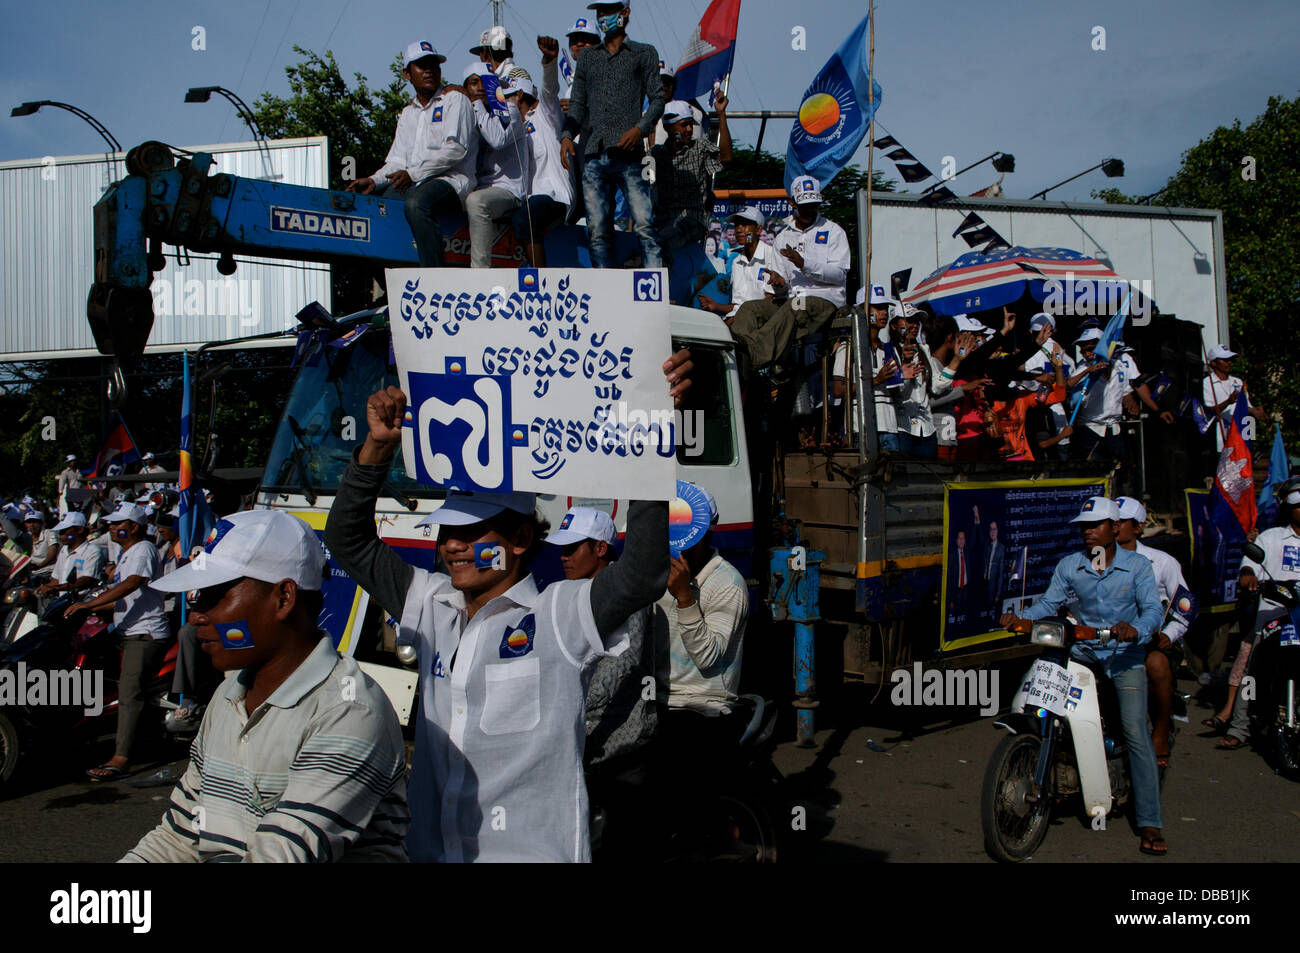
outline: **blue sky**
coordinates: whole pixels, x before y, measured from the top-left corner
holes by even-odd
[[[879,123],[937,173],[946,154],[962,166],[998,149],[1015,154],[1018,169],[1003,182],[1009,197],[1022,198],[1113,155],[1126,161],[1127,178],[1108,181],[1097,171],[1051,194],[1051,199],[1087,199],[1089,189],[1110,183],[1137,194],[1158,190],[1176,169],[1182,153],[1218,125],[1254,119],[1271,95],[1296,96],[1295,38],[1300,35],[1300,5],[1291,0],[1256,0],[1232,6],[1207,0],[1102,0],[1068,3],[877,0],[876,75],[884,90]],[[243,128],[225,101],[184,105],[183,92],[191,85],[227,85],[251,103],[262,90],[287,91],[283,67],[296,59],[291,46],[334,50],[345,73],[361,72],[375,85],[388,82],[387,64],[410,39],[430,39],[459,71],[479,30],[491,24],[490,5],[482,0],[363,3],[351,0],[223,0],[219,3],[125,2],[92,6],[60,2],[21,5],[5,0],[7,28],[0,37],[0,160],[95,152],[101,141],[79,118],[56,110],[10,119],[7,109],[29,98],[73,102],[101,120],[127,148],[149,138],[180,145],[245,139]],[[844,0],[742,0],[738,56],[731,87],[732,109],[795,109],[806,85],[866,8]],[[633,38],[653,43],[674,64],[708,0],[631,0]],[[574,0],[513,0],[504,12],[524,66],[537,66],[536,31],[562,34],[584,7]],[[987,165],[960,178],[958,192],[971,192],[997,177]],[[773,121],[767,131],[764,147],[783,153],[790,123]],[[752,144],[759,124],[736,122],[736,139]],[[791,50],[793,27],[806,29],[807,51]],[[191,49],[193,26],[206,30],[206,51]],[[1106,50],[1092,50],[1095,26],[1105,27]],[[887,173],[893,164],[876,155]]]

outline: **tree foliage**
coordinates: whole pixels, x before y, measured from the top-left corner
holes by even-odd
[[[1295,240],[1300,221],[1300,99],[1270,98],[1264,112],[1244,128],[1240,120],[1217,129],[1183,154],[1181,166],[1151,203],[1165,206],[1222,209],[1231,347],[1242,355],[1237,361],[1256,402],[1282,417],[1288,444],[1294,449],[1300,433],[1300,390],[1295,387],[1295,369],[1300,360],[1300,343],[1293,329],[1300,314],[1300,244]],[[1130,205],[1138,200],[1113,189],[1093,190],[1095,199]]]

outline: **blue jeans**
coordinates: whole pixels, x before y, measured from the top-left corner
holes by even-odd
[[[1134,791],[1137,827],[1163,828],[1158,769],[1148,727],[1148,702],[1147,675],[1145,667],[1135,667],[1110,675],[1118,696],[1124,736],[1128,753],[1130,773]]]
[[[900,445],[901,452],[924,458],[937,458],[937,437],[933,434],[928,437],[919,437],[904,433],[899,433]]]
[[[452,186],[442,179],[431,177],[408,189],[403,197],[406,217],[415,241],[420,267],[442,267],[444,263],[443,235],[438,217],[458,215],[462,210],[460,198]]]
[[[902,452],[902,435],[897,432],[878,432],[878,446],[881,451],[896,452]]]
[[[548,195],[533,194],[515,213],[511,222],[516,240],[522,243],[540,243],[547,232],[564,221],[567,207]]]
[[[607,150],[599,155],[586,157],[582,172],[583,191],[586,208],[592,266],[599,268],[618,267],[621,263],[612,261],[614,245],[614,189],[621,185],[627,197],[633,224],[642,248],[644,268],[663,267],[663,259],[653,221],[654,216],[650,184],[642,178],[642,165]]]

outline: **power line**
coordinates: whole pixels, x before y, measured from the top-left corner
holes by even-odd
[[[283,33],[272,56],[261,84],[261,90],[265,91],[270,74],[274,67],[280,51],[283,47],[284,43],[302,0],[296,0],[295,5],[287,22]]]
[[[258,37],[260,36],[262,27],[265,23],[271,6],[271,0],[267,0],[262,18],[253,34],[253,38],[249,52],[239,78],[236,89],[242,84],[254,53]],[[224,141],[224,129],[229,117],[228,114],[220,128],[217,142]]]
[[[327,36],[322,47],[322,53],[328,52],[329,43],[341,22],[352,0],[345,0],[343,7],[330,32]]]

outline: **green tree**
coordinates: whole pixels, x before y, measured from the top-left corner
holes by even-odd
[[[1295,369],[1300,360],[1300,343],[1293,330],[1300,313],[1300,245],[1295,238],[1300,221],[1300,99],[1270,98],[1265,111],[1245,127],[1238,118],[1231,126],[1221,126],[1183,154],[1180,167],[1151,202],[1157,205],[1222,209],[1231,345],[1238,353],[1254,398],[1273,414],[1281,414],[1287,443],[1294,449],[1300,433],[1300,391],[1295,386]],[[1094,197],[1111,203],[1132,204],[1138,200],[1112,188],[1092,191]]]

